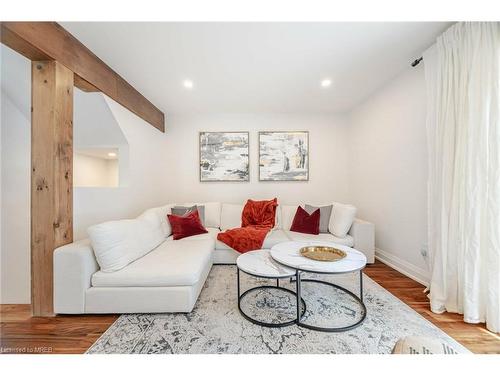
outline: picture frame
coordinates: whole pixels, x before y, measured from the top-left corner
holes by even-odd
[[[272,181],[276,182],[283,181],[309,181],[309,131],[259,131],[259,181]]]
[[[200,182],[250,182],[249,131],[201,131],[199,134],[199,178]]]

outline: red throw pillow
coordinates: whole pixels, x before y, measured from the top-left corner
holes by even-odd
[[[320,213],[320,209],[315,210],[310,216],[303,208],[299,206],[294,217],[290,230],[293,231],[302,233],[318,235],[319,233]]]
[[[209,233],[208,232],[201,223],[199,215],[198,210],[194,210],[189,212],[182,216],[173,215],[169,214],[167,216],[171,226],[174,240],[178,240],[187,237],[205,233]]]

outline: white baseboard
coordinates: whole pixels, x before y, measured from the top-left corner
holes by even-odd
[[[380,249],[376,248],[375,251],[375,258],[385,264],[408,277],[422,284],[427,287],[429,286],[429,279],[430,279],[428,271],[414,265],[394,255]]]

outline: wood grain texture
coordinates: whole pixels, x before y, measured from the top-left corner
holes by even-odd
[[[1,43],[9,47],[24,56],[33,61],[38,61],[51,60],[50,56],[49,56],[26,41],[13,32],[8,28],[4,27],[4,23],[0,23],[0,31]]]
[[[34,350],[38,347],[48,347],[52,353],[84,353],[118,317],[118,315],[95,315],[61,316],[50,318],[34,318],[30,316],[30,305],[0,305],[0,325],[1,349],[15,352],[17,347],[19,351]],[[376,263],[367,267],[365,273],[370,277],[449,335],[475,353],[500,353],[500,336],[486,330],[484,324],[475,325],[464,323],[461,315],[445,313],[440,315],[430,312],[427,298],[423,293],[423,286],[398,272],[377,261]]]
[[[73,190],[72,183],[73,153],[73,72],[56,61],[32,61],[32,89],[31,176],[31,289],[33,316],[53,316],[53,252],[55,248],[73,241]]]
[[[31,305],[0,305],[0,353],[46,353],[73,354],[84,353],[105,331],[118,317],[118,315],[93,315],[42,317],[31,317]]]
[[[79,76],[75,74],[74,75],[74,85],[84,92],[100,92],[100,90]]]
[[[75,82],[78,87],[85,91],[97,89],[125,107],[161,131],[165,131],[164,114],[118,74],[107,65],[65,29],[56,22],[2,22],[0,33],[2,43],[22,54],[33,61],[42,60],[56,60],[75,73],[79,78]]]

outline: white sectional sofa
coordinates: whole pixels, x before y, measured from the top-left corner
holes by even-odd
[[[242,205],[210,202],[197,204],[205,206],[205,225],[208,233],[176,240],[172,238],[170,225],[166,217],[174,205],[172,204],[150,209],[138,218],[146,217],[149,222],[158,220],[156,237],[161,236],[153,244],[160,243],[120,269],[112,271],[100,267],[103,263],[102,252],[94,251],[89,239],[79,241],[57,248],[54,253],[54,310],[56,314],[110,313],[167,312],[188,312],[192,310],[213,264],[234,264],[239,253],[217,240],[217,235],[220,231],[241,226]],[[268,234],[262,248],[269,248],[278,243],[291,240],[296,241],[325,240],[353,247],[363,252],[366,256],[369,264],[374,262],[374,224],[350,217],[343,221],[349,232],[344,237],[337,237],[331,233],[321,233],[316,236],[289,231],[297,206],[281,205],[277,208],[275,228]],[[108,230],[113,230],[116,238],[115,224],[103,226],[98,228],[100,236],[106,236]],[[341,220],[342,210],[335,211],[335,203],[330,222]],[[135,243],[142,244],[141,234],[126,232]],[[114,246],[119,242],[114,238],[110,240]],[[192,205],[195,203],[186,203],[182,205]],[[135,225],[131,219],[131,225]]]

